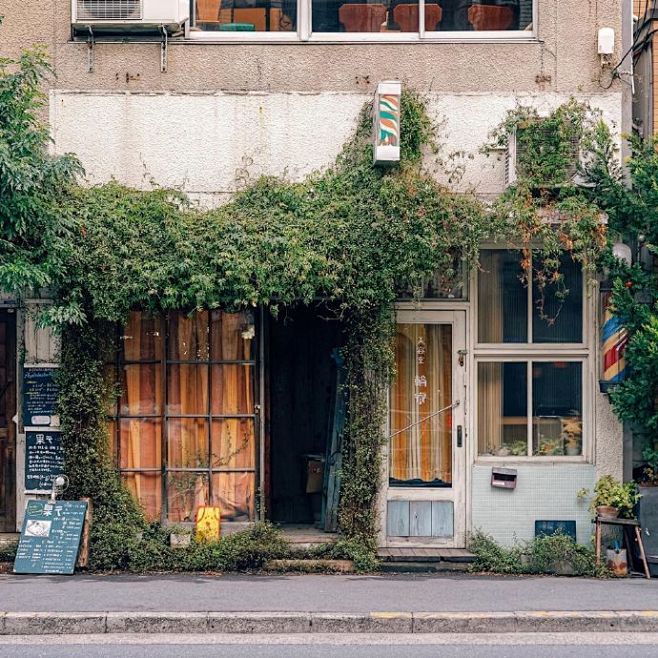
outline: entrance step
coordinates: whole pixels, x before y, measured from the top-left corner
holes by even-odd
[[[330,543],[335,543],[338,538],[338,534],[325,532],[310,525],[282,525],[280,528],[285,538],[291,545],[292,549],[306,550]]]
[[[467,571],[475,559],[475,555],[464,549],[405,548],[383,548],[378,551],[378,556],[381,561],[380,570],[387,572],[429,572],[452,571]]]

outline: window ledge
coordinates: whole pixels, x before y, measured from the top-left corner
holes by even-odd
[[[446,44],[458,45],[465,44],[496,44],[501,45],[538,44],[542,41],[536,37],[463,37],[429,38],[411,37],[395,38],[364,36],[347,37],[341,34],[335,37],[325,36],[312,37],[307,40],[302,40],[296,37],[284,38],[269,38],[255,35],[251,38],[240,35],[233,37],[224,36],[218,37],[213,33],[192,35],[188,37],[170,40],[169,45],[207,44],[212,45],[301,45],[375,45]],[[122,43],[127,40],[116,41]]]
[[[551,456],[543,457],[537,456],[529,457],[511,456],[507,457],[485,456],[478,456],[475,461],[475,466],[485,466],[495,464],[526,465],[532,464],[553,465],[578,464],[588,465],[592,462],[582,455],[580,456]]]

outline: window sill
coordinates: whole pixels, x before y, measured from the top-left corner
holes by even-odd
[[[429,36],[422,38],[416,35],[410,34],[383,35],[378,33],[349,35],[345,33],[327,34],[320,34],[312,36],[307,40],[302,40],[296,35],[290,35],[279,33],[271,33],[266,36],[262,34],[229,33],[205,32],[201,33],[192,33],[187,37],[169,40],[170,45],[177,44],[198,44],[202,43],[216,45],[239,44],[273,45],[277,44],[290,45],[347,45],[362,44],[367,45],[450,44],[535,44],[541,42],[536,36],[528,35],[499,35],[494,36],[481,34],[476,36],[469,35]]]
[[[590,461],[583,455],[578,456],[535,456],[531,457],[513,456],[504,457],[490,456],[478,456],[475,461],[475,465],[484,466],[494,464],[503,464],[526,465],[533,464],[552,465],[575,464],[590,464]]]

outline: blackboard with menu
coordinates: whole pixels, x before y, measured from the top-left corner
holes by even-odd
[[[23,372],[23,423],[25,427],[42,426],[46,427],[59,425],[59,419],[56,413],[56,409],[58,398],[58,389],[55,379],[57,368],[49,367],[37,367],[25,366]]]
[[[18,548],[14,565],[14,572],[25,574],[58,574],[69,575],[74,573],[88,503],[81,501],[64,501],[30,500],[27,504]]]
[[[26,430],[25,477],[25,490],[30,491],[51,491],[55,477],[64,474],[64,452],[60,432],[46,428],[37,430]]]

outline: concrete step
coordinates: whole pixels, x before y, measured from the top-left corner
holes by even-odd
[[[467,572],[470,566],[468,563],[450,562],[445,561],[431,562],[417,562],[388,561],[381,562],[378,571],[382,573],[397,573],[401,574],[418,573],[434,573],[457,572]]]
[[[385,563],[421,563],[426,564],[437,563],[470,564],[475,560],[475,555],[465,549],[447,548],[383,548],[378,551],[378,555],[381,561]]]

